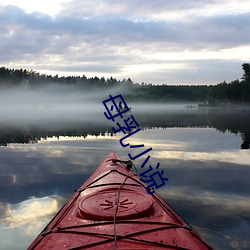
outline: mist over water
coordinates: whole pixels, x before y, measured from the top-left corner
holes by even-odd
[[[46,122],[50,123],[60,121],[83,121],[102,122],[107,119],[102,115],[106,111],[102,101],[109,99],[110,95],[114,96],[120,94],[128,94],[128,90],[123,87],[117,87],[111,90],[99,91],[97,89],[89,91],[72,87],[70,86],[52,84],[54,85],[32,89],[23,87],[23,88],[0,89],[0,119],[1,123],[8,122],[18,125],[18,122],[25,122],[28,124],[33,123]],[[128,102],[125,100],[128,106],[132,108],[133,112],[141,112],[141,113],[154,111],[155,112],[164,112],[162,111],[176,112],[185,110],[185,106],[190,104],[179,103],[181,104],[164,104],[146,103]]]
[[[56,120],[67,119],[68,116],[82,120],[83,116],[89,113],[101,112],[101,105],[96,102],[98,96],[91,93],[81,93],[78,91],[65,86],[51,86],[53,87],[41,88],[32,90],[30,89],[5,89],[0,92],[0,111],[2,120],[6,119],[27,121],[37,121],[45,119],[52,120]]]

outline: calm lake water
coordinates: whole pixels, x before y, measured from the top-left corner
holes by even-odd
[[[164,174],[169,180],[165,185],[156,191],[216,249],[250,249],[250,152],[249,148],[250,134],[250,110],[231,110],[227,109],[213,110],[200,110],[196,108],[187,108],[182,105],[141,108],[135,104],[132,113],[142,130],[130,137],[130,144],[144,144],[147,148],[152,147],[150,163],[153,167],[160,161],[160,168],[164,170]],[[123,137],[122,133],[112,134],[112,128],[115,124],[105,118],[103,111],[78,113],[71,110],[64,110],[59,114],[54,112],[52,107],[32,107],[32,111],[40,115],[28,117],[21,115],[0,117],[0,239],[1,249],[25,249],[79,186],[89,177],[104,158],[113,150],[125,159],[129,159],[128,153],[135,155],[140,149],[123,148],[118,141]],[[133,161],[138,169],[147,156],[145,155]]]

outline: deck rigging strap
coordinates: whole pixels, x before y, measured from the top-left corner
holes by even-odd
[[[128,178],[134,175],[136,175],[135,173],[131,171],[130,173],[129,171],[123,182],[120,186],[117,193],[116,206],[114,216],[114,249],[117,250],[117,241],[116,224],[116,219],[119,207],[120,200],[120,196],[121,190],[125,183]]]
[[[117,250],[117,241],[116,224],[116,219],[119,207],[120,199],[120,194],[121,190],[125,183],[128,178],[134,175],[136,175],[135,173],[131,171],[130,173],[129,171],[125,178],[123,182],[120,186],[117,193],[116,206],[114,216],[114,249]],[[125,163],[127,168],[131,170],[132,166],[133,167],[135,168],[137,175],[138,173],[137,169],[134,164],[131,160],[127,161],[117,160],[111,160],[115,163],[117,162],[124,163]]]

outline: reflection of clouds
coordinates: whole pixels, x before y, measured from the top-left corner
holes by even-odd
[[[191,203],[198,204],[202,206],[216,206],[221,208],[217,212],[216,216],[220,214],[226,214],[224,215],[233,214],[237,215],[244,214],[249,214],[250,208],[250,198],[248,197],[238,195],[234,194],[228,194],[217,192],[203,191],[199,189],[196,191],[188,187],[173,187],[165,186],[156,191],[166,200],[171,199],[179,200],[187,203]]]
[[[168,128],[164,129],[160,128],[141,131],[135,134],[131,140],[139,139],[149,146],[155,147],[157,150],[162,148],[165,149],[172,150],[172,147],[178,147],[182,150],[196,151],[196,150],[205,152],[210,151],[215,151],[223,149],[226,150],[230,150],[233,148],[235,148],[234,145],[239,145],[243,142],[240,136],[236,136],[228,132],[222,133],[212,128],[192,128],[186,127],[184,128]]]
[[[40,142],[37,144],[28,144],[24,146],[19,144],[13,144],[9,147],[3,150],[7,152],[0,152],[0,162],[1,174],[0,188],[2,188],[0,195],[0,200],[4,200],[10,203],[16,203],[26,199],[31,196],[58,194],[71,193],[73,189],[77,188],[84,182],[111,151],[118,151],[123,148],[118,146],[118,141],[112,138],[100,139],[87,139],[75,140],[73,136],[70,140],[62,141],[58,140],[54,141]],[[23,191],[17,194],[16,189]],[[10,192],[14,194],[11,197],[9,194]]]
[[[135,145],[143,143],[147,148],[152,147],[153,150],[149,154],[160,159],[179,159],[190,160],[211,161],[213,160],[245,165],[249,165],[250,160],[250,156],[247,151],[235,150],[234,145],[238,145],[242,144],[240,136],[233,135],[228,132],[222,133],[212,128],[170,128],[164,129],[158,128],[160,129],[155,129],[140,131],[134,135],[128,138],[126,142]],[[118,140],[124,136],[121,132],[118,135]],[[134,148],[133,151],[137,151]]]
[[[249,166],[250,158],[249,152],[248,151],[238,150],[233,150],[235,151],[230,151],[210,152],[191,152],[171,151],[156,151],[152,153],[152,156],[156,157],[160,159],[178,159],[189,160],[210,161],[220,161],[237,164],[245,165]]]
[[[190,223],[195,226],[198,232],[209,242],[214,246],[214,249],[250,249],[250,222],[249,224],[250,216],[249,212],[250,210],[250,200],[249,196],[236,195],[231,193],[211,192],[198,189],[193,189],[188,186],[178,187],[166,187],[166,186],[159,189],[158,193],[168,202]]]
[[[117,151],[118,140],[111,137],[103,139],[101,137],[96,139],[90,138],[85,139],[73,138],[64,140],[60,140],[41,142],[35,145],[26,145],[14,144],[9,147],[11,150],[8,157],[5,156],[6,162],[1,164],[7,165],[9,162],[13,167],[6,170],[6,174],[11,175],[16,174],[18,166],[19,164],[25,166],[24,170],[28,169],[27,175],[37,174],[41,175],[46,174],[63,174],[88,173],[98,166],[111,151]],[[19,181],[18,175],[16,178],[12,178],[12,185]],[[26,179],[28,177],[22,177]]]
[[[182,210],[177,210],[189,221],[195,224],[205,226],[212,225],[211,228],[217,228],[218,221],[227,228],[219,231],[228,233],[230,228],[230,234],[238,235],[246,229],[240,223],[242,216],[248,216],[250,209],[249,193],[248,180],[249,172],[247,167],[250,161],[249,151],[234,150],[236,142],[240,141],[239,137],[227,133],[223,134],[212,129],[182,129],[177,128],[173,129],[154,129],[139,132],[129,138],[127,143],[136,144],[145,144],[145,149],[150,147],[154,149],[148,154],[152,156],[148,164],[155,165],[159,161],[169,181],[165,186],[157,190],[164,199],[174,199],[169,203],[174,206],[178,201]],[[128,153],[134,156],[143,149],[122,148],[118,140],[125,135],[119,133],[115,136],[89,136],[85,138],[71,137],[49,138],[34,145],[11,144],[8,148],[3,148],[0,154],[1,179],[0,186],[2,190],[0,197],[10,203],[16,203],[32,195],[37,195],[42,192],[44,196],[58,193],[64,195],[79,187],[82,182],[92,173],[109,152],[115,151],[125,159],[129,159]],[[44,213],[49,209],[56,210],[56,204],[52,197],[47,197],[48,207],[44,203],[47,199],[34,199],[15,205],[0,204],[0,213],[4,214],[0,221],[3,225],[0,236],[1,243],[8,233],[9,240],[16,233],[22,243],[21,235],[29,239],[30,243],[48,221],[51,215]],[[134,161],[134,162],[140,172],[140,166],[148,155],[144,155]],[[18,187],[22,192],[15,192]],[[24,221],[32,220],[33,224]],[[230,249],[228,245],[222,249]],[[239,243],[231,242],[234,246]],[[7,225],[9,229],[2,229]],[[33,237],[30,236],[34,230]]]
[[[64,153],[65,152],[61,149],[54,149],[49,151],[48,150],[47,157],[54,157],[58,158],[63,157]]]
[[[32,198],[24,201],[15,205],[11,204],[5,204],[5,214],[0,219],[0,235],[1,249],[24,249],[28,247],[28,246],[41,231],[47,223],[51,220],[53,215],[58,211],[60,206],[62,202],[61,197],[55,196],[49,196],[51,197],[36,198]]]
[[[244,226],[242,227],[241,222],[238,226],[234,225],[233,229],[231,232],[230,230],[224,233],[206,228],[197,226],[195,225],[194,227],[204,239],[208,242],[212,242],[212,246],[216,249],[222,249],[220,250],[227,249],[237,250],[246,249],[250,249],[250,241],[248,237],[244,238],[236,236],[239,232],[241,232],[245,230],[245,232],[249,232],[250,230],[250,225]],[[234,232],[234,231],[238,232],[235,235]]]
[[[0,202],[0,221],[1,219],[4,215],[6,210],[6,205],[7,207],[6,203]]]
[[[3,224],[7,225],[12,228],[19,227],[25,224],[26,224],[26,233],[30,233],[33,234],[33,230],[29,230],[38,222],[42,220],[41,219],[49,217],[54,214],[58,211],[58,202],[55,197],[45,197],[41,198],[33,198],[14,205],[10,204],[6,205],[5,216],[0,219],[0,223]]]

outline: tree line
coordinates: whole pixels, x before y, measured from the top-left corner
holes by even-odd
[[[214,104],[219,104],[222,102],[227,103],[225,102],[238,103],[250,103],[250,65],[249,63],[245,63],[241,65],[244,72],[242,77],[241,80],[237,79],[228,83],[225,81],[221,83],[214,86],[211,90],[211,92],[209,96],[209,103]]]
[[[207,105],[214,106],[231,103],[250,103],[250,64],[247,63],[242,64],[243,74],[242,78],[228,82],[224,81],[215,85],[169,85],[165,84],[161,85],[154,85],[151,83],[134,83],[130,78],[121,80],[111,77],[106,79],[103,77],[91,77],[89,78],[84,75],[80,76],[64,76],[60,77],[57,75],[54,76],[45,74],[41,74],[33,70],[19,69],[11,69],[3,67],[0,67],[0,87],[12,87],[35,88],[49,85],[55,83],[79,88],[86,92],[87,91],[97,89],[105,89],[110,90],[117,89],[114,87],[123,87],[124,92],[122,93],[126,100],[131,101],[167,102],[180,101],[201,102]]]

